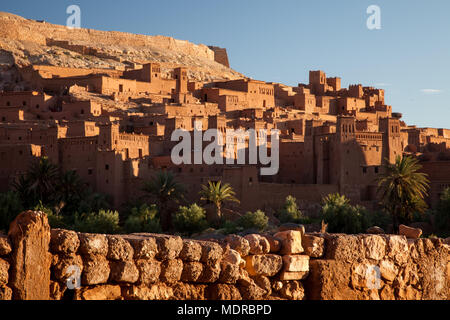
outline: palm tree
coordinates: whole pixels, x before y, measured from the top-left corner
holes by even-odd
[[[222,218],[222,214],[221,210],[223,202],[234,202],[239,203],[240,201],[234,196],[236,195],[233,189],[230,184],[223,184],[223,186],[221,181],[217,182],[213,182],[209,181],[207,185],[202,185],[202,189],[200,192],[201,200],[210,202],[214,204],[216,211],[216,215],[213,219],[217,221]]]
[[[37,201],[41,201],[45,204],[49,203],[51,199],[55,196],[56,186],[58,182],[59,174],[58,167],[51,162],[47,157],[42,157],[37,161],[33,162],[25,175],[20,177],[18,181],[13,184],[14,189],[21,194],[25,202],[29,202],[33,205],[35,205]]]
[[[58,206],[63,207],[69,208],[69,211],[76,211],[79,205],[81,200],[87,195],[86,185],[79,176],[76,171],[68,171],[61,175],[59,179],[55,196]]]
[[[2,230],[8,232],[10,224],[16,217],[24,209],[22,203],[19,193],[11,191],[0,194],[0,231]]]
[[[429,181],[426,174],[418,172],[422,167],[417,159],[409,156],[402,157],[398,156],[394,164],[390,164],[387,160],[384,166],[384,173],[377,179],[378,183],[378,193],[381,193],[381,197],[382,203],[387,211],[390,212],[393,218],[393,224],[394,232],[398,233],[399,224],[400,220],[407,222],[411,217],[414,212],[423,212],[426,208],[424,198],[427,194],[429,186]]]
[[[183,186],[177,182],[174,176],[171,172],[165,171],[159,171],[153,179],[145,183],[143,189],[142,189],[147,195],[151,196],[155,199],[159,209],[161,221],[161,226],[164,231],[169,231],[172,227],[172,219],[170,210],[170,202],[172,201],[176,203],[184,197],[185,190]]]
[[[30,183],[25,174],[24,175],[20,175],[16,180],[12,182],[12,189],[18,194],[19,194],[21,200],[23,204],[26,208],[33,206],[37,203],[38,199],[33,199],[33,195],[30,192]]]

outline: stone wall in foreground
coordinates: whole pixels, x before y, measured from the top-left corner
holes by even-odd
[[[103,300],[108,299],[131,300],[183,299],[192,300],[223,300],[284,299],[289,300],[320,299],[437,299],[450,300],[450,274],[449,245],[442,239],[424,239],[408,240],[404,236],[376,235],[305,234],[304,229],[286,230],[273,234],[239,236],[231,235],[222,240],[206,241],[189,240],[174,236],[150,234],[116,235],[85,234],[64,230],[50,230],[46,215],[36,212],[22,213],[12,224],[8,236],[0,236],[0,299],[54,299]]]

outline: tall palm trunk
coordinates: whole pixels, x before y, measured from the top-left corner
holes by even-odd
[[[393,211],[393,233],[395,234],[399,234],[399,218],[398,209],[396,206]]]
[[[167,232],[171,230],[172,228],[172,223],[171,214],[169,210],[168,209],[167,203],[163,202],[160,205],[160,211],[161,227],[164,232]]]
[[[220,203],[216,203],[216,220],[220,220],[222,217],[221,207],[221,203],[219,202]]]

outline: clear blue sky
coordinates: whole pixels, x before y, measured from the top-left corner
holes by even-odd
[[[6,11],[33,19],[39,19],[58,24],[65,24],[67,18],[66,9],[69,4],[78,4],[82,11],[82,27],[103,30],[113,30],[152,35],[164,35],[197,43],[227,47],[232,68],[255,79],[280,82],[290,85],[308,81],[308,70],[322,69],[330,76],[342,76],[344,86],[354,83],[376,86],[386,89],[386,101],[398,112],[403,112],[406,123],[434,127],[450,127],[450,1],[446,0],[342,0],[338,1],[268,0],[133,0],[123,1],[85,0],[81,1],[49,0],[31,1],[15,0],[1,2],[0,11]],[[377,5],[381,7],[382,30],[367,30],[366,23],[368,16],[366,10],[369,5]]]

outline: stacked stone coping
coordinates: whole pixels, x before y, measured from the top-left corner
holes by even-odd
[[[308,298],[318,300],[450,300],[450,239],[429,238],[408,238],[402,235],[362,235],[326,234],[321,236],[325,237],[326,248],[323,259],[312,260],[310,264],[310,274],[305,284]]]
[[[221,241],[206,241],[183,239],[179,236],[152,234],[111,235],[78,233],[73,231],[54,229],[51,232],[50,250],[53,256],[51,274],[51,298],[56,300],[63,299],[71,286],[80,288],[74,291],[76,299],[128,299],[132,300],[137,299],[186,299],[190,300],[203,299],[223,300],[284,299],[304,299],[304,289],[300,280],[305,279],[309,271],[309,256],[304,254],[302,243],[302,231],[290,230],[271,235],[250,234],[246,236],[230,235]]]
[[[450,299],[450,239],[408,239],[404,236],[390,235],[358,235],[306,233],[303,227],[281,228],[276,234],[251,234],[246,236],[230,235],[221,240],[201,241],[181,238],[177,236],[152,234],[112,235],[78,233],[73,231],[57,229],[49,231],[46,219],[41,219],[42,231],[31,227],[32,239],[47,238],[49,240],[19,242],[27,238],[27,228],[11,228],[9,237],[0,234],[0,299],[7,300],[16,296],[15,288],[35,290],[38,282],[40,288],[49,278],[50,298],[55,300],[66,299],[95,300],[221,300],[284,299],[291,300],[314,299],[384,299]],[[33,275],[26,277],[27,273],[36,273],[31,264],[21,267],[13,263],[20,249],[28,249],[24,252],[50,252],[51,262],[50,273],[41,281]],[[14,279],[10,270],[24,268],[22,273],[26,278]],[[369,271],[379,271],[379,283],[374,283]],[[19,241],[17,249],[11,242],[13,238]],[[78,286],[77,290],[69,290],[68,286]],[[37,246],[32,248],[22,248],[23,245]],[[27,223],[30,219],[22,219],[20,223]],[[29,264],[39,260],[29,259]],[[39,292],[40,297],[49,293]],[[47,266],[47,261],[38,268]]]

